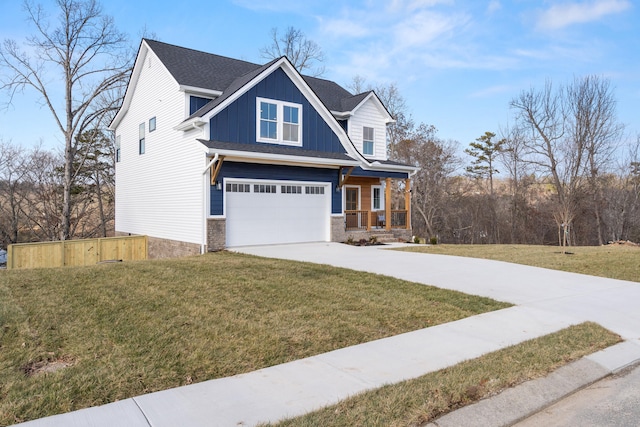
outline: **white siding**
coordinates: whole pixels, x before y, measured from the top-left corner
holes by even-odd
[[[198,129],[186,133],[172,129],[184,119],[185,96],[164,66],[150,50],[145,61],[129,108],[116,130],[116,135],[121,135],[121,161],[116,164],[116,231],[202,244],[203,210],[203,180],[202,171],[206,165],[204,149],[195,139],[203,137]],[[140,123],[145,123],[146,151],[141,156],[138,152],[138,131]],[[156,131],[149,132],[149,120],[156,116]]]
[[[349,136],[358,150],[363,154],[363,126],[374,128],[374,155],[365,157],[380,160],[385,160],[387,156],[386,143],[386,130],[385,117],[378,109],[371,98],[357,109],[353,116],[349,119],[348,128],[348,132]]]

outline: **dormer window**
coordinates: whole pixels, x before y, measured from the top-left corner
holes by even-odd
[[[260,142],[302,146],[302,126],[301,122],[302,112],[302,105],[298,104],[261,98],[256,98],[257,115],[257,141]]]
[[[194,113],[198,110],[203,107],[209,102],[212,100],[210,98],[206,98],[195,96],[194,97],[193,95],[189,97],[189,115],[193,114]]]
[[[374,155],[374,128],[368,127],[363,127],[363,154],[366,155],[370,155],[370,156]]]

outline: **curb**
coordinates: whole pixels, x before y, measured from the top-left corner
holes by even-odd
[[[467,427],[495,427],[510,426],[531,416],[545,409],[572,394],[604,378],[617,373],[640,362],[640,341],[634,340],[620,343],[582,358],[558,369],[545,377],[529,381],[504,391],[499,394],[464,407],[443,416],[426,425],[426,427],[458,427],[463,425]]]

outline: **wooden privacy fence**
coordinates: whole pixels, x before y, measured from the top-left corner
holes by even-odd
[[[8,245],[7,256],[7,269],[44,268],[67,266],[80,266],[93,265],[101,262],[143,260],[147,259],[148,254],[147,236],[128,236],[120,237],[103,238],[19,244]]]

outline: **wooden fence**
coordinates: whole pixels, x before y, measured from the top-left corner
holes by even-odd
[[[18,244],[9,245],[7,252],[7,269],[44,268],[67,266],[80,266],[93,265],[101,262],[143,260],[148,258],[148,247],[147,236],[127,236],[125,237],[99,238],[93,239],[32,243]]]

